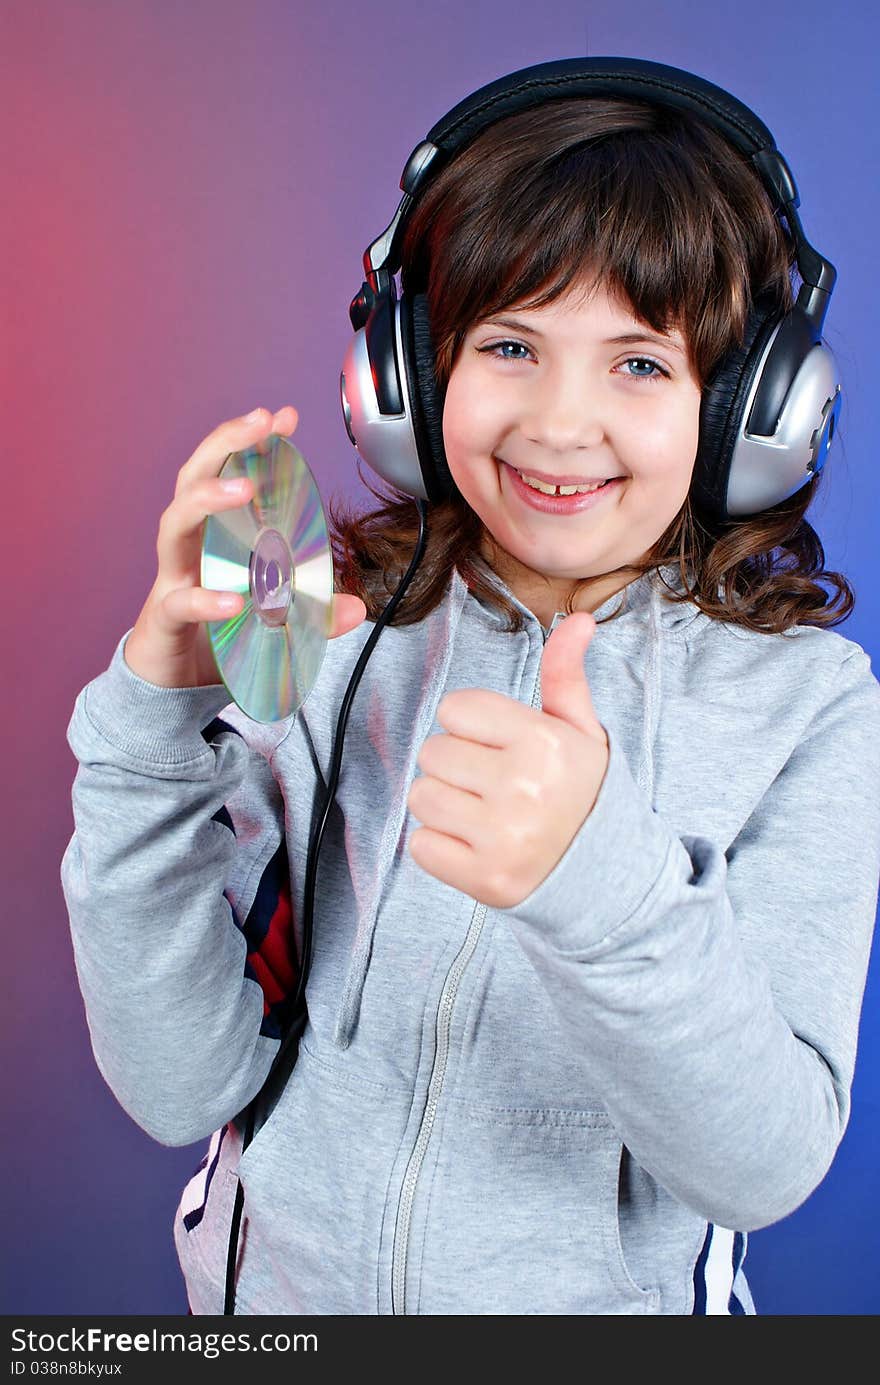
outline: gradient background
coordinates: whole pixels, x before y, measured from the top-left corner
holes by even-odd
[[[0,25],[4,204],[0,237],[2,289],[3,499],[7,584],[3,703],[5,946],[2,972],[4,1313],[11,1314],[185,1314],[186,1298],[170,1232],[176,1202],[206,1145],[167,1149],[150,1139],[119,1107],[94,1064],[73,962],[58,865],[73,829],[69,792],[76,766],[64,736],[77,691],[106,667],[118,638],[132,625],[154,578],[156,529],[181,465],[215,424],[252,408],[296,403],[302,419],[295,435],[326,496],[337,487],[368,502],[340,416],[337,384],[364,247],[392,218],[405,158],[439,116],[479,85],[528,64],[587,53],[644,57],[694,71],[736,94],[770,126],[797,179],[807,236],[840,271],[825,331],[842,373],[845,406],[822,497],[808,516],[824,541],[828,568],[844,571],[857,591],[857,610],[838,631],[866,648],[880,670],[880,583],[875,562],[880,504],[874,243],[878,195],[875,93],[880,10],[849,0],[830,14],[817,0],[738,0],[732,29],[721,10],[678,0],[635,6],[615,0],[553,0],[522,8],[503,0],[449,0],[441,7],[382,0],[362,9],[342,0],[54,0],[5,0]],[[866,1314],[880,1311],[880,1233],[874,1149],[880,1145],[880,980],[876,952],[865,998],[851,1122],[831,1172],[807,1203],[778,1225],[752,1234],[746,1266],[760,1314]]]

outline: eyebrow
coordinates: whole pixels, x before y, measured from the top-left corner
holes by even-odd
[[[650,342],[684,355],[684,348],[668,337],[662,337],[649,333],[634,332],[605,339],[604,344],[632,344],[644,342]],[[544,334],[518,319],[499,316],[487,320],[481,325],[488,326],[495,324],[530,334],[537,338],[542,338]]]

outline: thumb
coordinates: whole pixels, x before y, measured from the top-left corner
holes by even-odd
[[[333,593],[330,638],[336,638],[358,627],[366,617],[366,605],[362,599],[352,594]]]
[[[594,734],[601,728],[593,706],[591,694],[584,667],[585,655],[597,628],[592,614],[588,612],[575,612],[562,621],[553,631],[544,646],[541,669],[542,708],[544,712],[559,717],[580,730]]]

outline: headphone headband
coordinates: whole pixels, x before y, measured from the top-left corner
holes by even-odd
[[[776,146],[771,132],[748,107],[727,92],[700,77],[663,64],[639,59],[610,57],[572,58],[543,63],[519,70],[487,84],[458,103],[432,127],[425,138],[451,156],[489,123],[554,98],[604,96],[640,99],[691,111],[718,129],[746,154]]]
[[[615,57],[559,59],[525,68],[490,82],[465,98],[434,124],[408,158],[399,183],[404,195],[388,228],[364,251],[365,278],[375,294],[400,267],[404,226],[418,195],[439,169],[496,121],[556,99],[603,96],[640,100],[686,111],[712,126],[747,157],[766,190],[777,215],[784,215],[793,237],[798,270],[803,281],[797,303],[820,333],[837,273],[832,265],[808,243],[796,209],[801,202],[795,180],[769,129],[748,107],[728,92],[695,74],[649,60]],[[349,309],[353,327],[362,326],[369,308],[359,310],[357,297]]]

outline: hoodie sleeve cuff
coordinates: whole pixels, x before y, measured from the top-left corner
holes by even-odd
[[[124,650],[131,628],[120,639],[107,669],[86,686],[77,699],[78,707],[97,734],[118,751],[137,760],[160,766],[181,766],[213,753],[200,732],[231,700],[227,688],[221,683],[200,687],[170,688],[152,684],[134,673],[124,660]]]
[[[609,743],[609,763],[593,809],[550,874],[519,904],[495,911],[539,930],[546,941],[559,951],[577,953],[588,950],[634,915],[654,886],[677,839],[652,808],[634,779],[615,731],[605,728]]]

